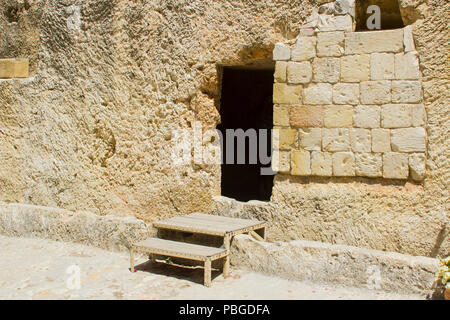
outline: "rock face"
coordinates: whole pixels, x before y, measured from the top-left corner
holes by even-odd
[[[270,225],[269,235],[272,240],[306,239],[429,256],[446,255],[450,250],[446,204],[448,177],[447,124],[448,98],[447,61],[446,46],[448,1],[442,0],[416,6],[400,0],[404,21],[413,24],[400,30],[352,33],[352,4],[319,13],[314,1],[286,0],[246,2],[241,0],[223,1],[179,0],[135,2],[102,0],[74,1],[38,1],[0,0],[0,54],[0,58],[29,58],[30,79],[0,80],[0,200],[10,203],[20,203],[63,208],[72,211],[89,211],[99,215],[134,216],[147,222],[195,211],[212,212],[267,220]],[[193,128],[195,121],[201,121],[204,129],[215,128],[219,121],[221,65],[244,65],[260,61],[276,63],[275,118],[277,127],[291,130],[285,146],[290,148],[279,153],[282,171],[276,176],[271,201],[267,203],[229,204],[239,208],[226,210],[215,199],[220,193],[220,165],[172,165],[173,130]],[[412,151],[399,130],[394,139],[395,151],[392,147],[392,130],[410,129],[401,127],[382,127],[382,106],[390,104],[412,105],[411,128],[426,128],[426,151]],[[353,117],[352,127],[370,130],[372,150],[343,164],[337,156],[336,163],[347,176],[333,176],[333,153],[353,153],[350,127],[323,128],[325,112],[328,120],[338,117],[346,126]],[[406,179],[391,182],[379,177],[379,156],[392,152],[406,155]],[[291,149],[299,146],[300,132],[307,128],[319,129],[305,143],[306,152],[291,158]],[[305,162],[295,164],[305,176],[291,176],[291,164],[300,158],[309,159],[311,170],[304,166]],[[288,77],[288,62],[304,65],[297,75],[293,64]],[[324,70],[331,80],[319,74],[314,78],[314,71]],[[419,67],[421,78],[416,80],[417,69],[411,70],[408,65]],[[345,106],[333,113],[332,104]]]

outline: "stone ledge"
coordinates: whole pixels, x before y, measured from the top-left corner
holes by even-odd
[[[75,242],[102,248],[108,250],[123,251],[128,250],[129,245],[135,241],[142,240],[150,236],[150,229],[144,222],[133,217],[124,217],[102,216],[97,215],[90,212],[75,212],[58,208],[54,208],[24,204],[9,204],[0,202],[0,233],[8,236],[45,238],[54,240],[70,242]]]
[[[406,293],[406,292],[426,294],[431,293],[436,273],[438,269],[439,260],[420,256],[413,256],[392,252],[387,252],[342,245],[335,245],[313,241],[299,240],[288,242],[278,242],[270,243],[257,241],[246,235],[239,235],[234,238],[231,249],[231,261],[233,265],[269,274],[275,274],[289,279],[304,280],[362,287],[369,287],[374,284],[373,279],[374,271],[379,270],[380,278],[379,286],[381,290]]]

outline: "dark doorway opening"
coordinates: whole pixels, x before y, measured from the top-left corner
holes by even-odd
[[[269,201],[271,196],[273,184],[273,175],[261,175],[261,168],[271,168],[271,161],[264,164],[265,160],[259,156],[260,150],[267,150],[266,158],[271,156],[272,150],[273,108],[273,93],[274,71],[273,67],[265,68],[257,67],[223,67],[222,78],[222,87],[220,107],[221,123],[217,128],[222,134],[222,155],[223,159],[221,181],[221,191],[223,196],[233,198],[239,201],[259,200],[264,201]],[[248,134],[248,129],[255,129],[258,154],[255,164],[249,163],[250,152],[255,150],[255,145],[250,146],[251,138],[245,138],[245,164],[237,164],[238,140],[230,136],[228,140],[234,139],[233,150],[227,149],[227,129],[241,129]],[[266,129],[268,139],[261,139],[258,129]],[[229,157],[234,154],[234,161],[227,162],[227,153]]]
[[[356,31],[369,31],[367,26],[367,22],[368,18],[373,14],[371,13],[367,13],[367,8],[372,5],[377,5],[380,9],[380,24],[381,30],[395,29],[404,27],[404,25],[399,7],[398,0],[361,0],[355,2],[356,24]]]

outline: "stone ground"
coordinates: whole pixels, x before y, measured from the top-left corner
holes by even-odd
[[[216,275],[211,288],[207,288],[202,285],[202,270],[183,269],[161,264],[153,265],[147,261],[146,257],[138,255],[136,261],[140,264],[136,273],[129,273],[129,255],[125,252],[112,252],[79,244],[59,242],[43,239],[16,238],[0,236],[0,299],[245,299],[296,299],[300,300],[319,299],[425,299],[419,295],[389,293],[361,288],[325,285],[299,281],[293,281],[248,271],[232,269],[232,277],[225,279],[220,275]],[[80,271],[80,289],[72,289],[67,286],[78,267]]]

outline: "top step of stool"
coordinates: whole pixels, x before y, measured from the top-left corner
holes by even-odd
[[[228,234],[231,236],[255,230],[266,228],[266,223],[261,221],[226,217],[200,213],[193,213],[188,215],[175,217],[162,221],[154,222],[153,227],[157,228],[204,234],[220,236],[224,236]]]

